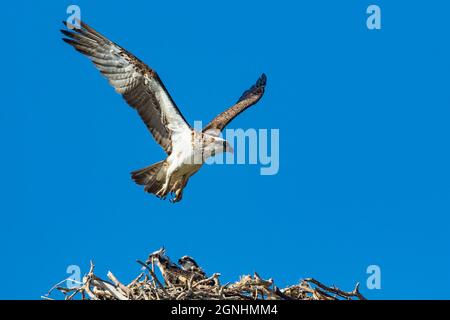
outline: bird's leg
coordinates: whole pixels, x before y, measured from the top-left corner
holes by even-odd
[[[181,188],[177,190],[176,193],[176,202],[178,202],[182,200],[183,193],[183,189]]]
[[[168,190],[170,185],[171,175],[168,171],[165,182],[161,188],[157,193],[156,195],[163,199],[165,199],[167,195],[169,190]]]
[[[175,203],[179,201],[178,198],[179,198],[180,188],[180,184],[181,186],[179,179],[178,181],[174,183],[175,184],[171,186],[171,190],[172,198],[170,200],[171,203]]]
[[[166,182],[156,194],[159,197],[164,200],[166,198],[167,194],[167,189]]]
[[[172,199],[171,200],[172,203],[175,203],[181,201],[183,196],[183,189],[184,189],[186,185],[188,180],[188,176],[184,175],[181,183],[178,182],[172,189],[175,193],[175,197]]]
[[[183,189],[181,188],[180,188],[175,191],[175,196],[171,199],[170,200],[171,203],[175,203],[181,201],[183,193]]]

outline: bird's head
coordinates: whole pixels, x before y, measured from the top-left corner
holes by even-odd
[[[232,154],[234,153],[234,149],[228,141],[224,140],[223,139],[222,144],[223,152],[228,152]]]
[[[147,262],[147,264],[151,263],[153,259],[158,259],[164,257],[165,253],[165,248],[163,247],[158,250],[150,254],[146,262]]]
[[[204,139],[203,144],[203,154],[205,158],[213,157],[219,154],[226,152],[233,153],[234,151],[233,147],[225,140],[219,137],[217,137],[209,136]]]
[[[234,149],[233,148],[228,141],[221,138],[215,138],[214,145],[214,150],[216,151],[215,153],[217,154],[222,152],[223,153],[225,152],[234,153]]]
[[[183,256],[178,260],[178,264],[185,270],[191,270],[195,268],[198,268],[198,264],[196,263],[194,259],[188,256]]]

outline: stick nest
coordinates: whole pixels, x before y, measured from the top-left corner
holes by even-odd
[[[284,288],[280,288],[276,286],[273,279],[263,279],[256,272],[252,275],[241,276],[239,280],[233,283],[221,284],[219,272],[208,277],[201,271],[202,277],[194,270],[184,270],[179,266],[172,263],[166,255],[166,263],[162,263],[152,254],[146,262],[136,260],[143,267],[140,274],[128,284],[122,284],[112,272],[107,273],[107,281],[94,274],[95,266],[91,260],[90,270],[77,285],[66,285],[73,279],[66,279],[60,282],[50,289],[48,293],[41,298],[52,300],[58,291],[65,300],[81,299],[86,300],[366,300],[359,291],[359,283],[352,291],[346,292],[334,286],[329,287],[314,279],[308,278],[303,280],[298,284]],[[159,270],[159,275],[154,271]]]

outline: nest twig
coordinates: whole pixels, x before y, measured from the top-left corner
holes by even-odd
[[[69,288],[62,285],[65,281],[60,282],[50,289],[43,299],[52,299],[56,291],[60,292],[66,300],[80,299],[85,300],[365,300],[364,296],[359,291],[359,283],[352,291],[347,292],[333,286],[329,287],[312,278],[304,279],[298,284],[284,288],[278,288],[274,283],[273,279],[263,279],[256,272],[252,275],[241,276],[238,281],[222,285],[219,280],[220,274],[215,272],[212,276],[197,277],[194,272],[190,277],[183,277],[184,281],[179,281],[172,274],[169,281],[169,271],[162,270],[163,266],[156,264],[160,272],[160,278],[155,273],[155,267],[153,259],[148,262],[136,261],[143,266],[143,271],[132,281],[126,285],[119,281],[117,277],[111,272],[106,273],[109,280],[102,279],[94,274],[95,265],[91,262],[89,271],[83,278],[79,286]]]

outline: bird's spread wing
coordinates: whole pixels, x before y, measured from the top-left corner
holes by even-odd
[[[264,93],[267,78],[265,74],[262,74],[255,84],[248,90],[244,92],[236,104],[220,114],[213,119],[203,130],[203,132],[210,130],[218,130],[222,131],[232,120],[245,110],[251,106],[255,104],[260,100]]]
[[[84,23],[80,21],[80,28],[75,28],[71,31],[60,30],[67,38],[62,39],[78,51],[90,58],[95,65],[119,94],[121,94],[129,105],[135,108],[155,139],[167,153],[171,154],[174,133],[191,130],[188,124],[170,96],[156,72],[137,58]],[[66,27],[70,26],[65,22]]]

